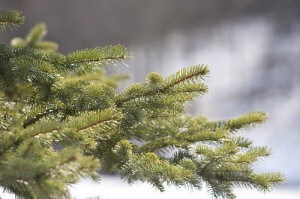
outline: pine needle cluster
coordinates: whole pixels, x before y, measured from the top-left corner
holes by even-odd
[[[253,171],[253,164],[270,155],[270,148],[253,146],[251,141],[237,135],[239,131],[257,126],[265,121],[267,117],[264,112],[251,112],[236,118],[222,121],[211,121],[202,116],[194,117],[185,114],[185,107],[188,102],[206,93],[208,89],[203,80],[209,73],[208,67],[204,65],[191,66],[166,77],[154,72],[147,75],[145,82],[130,85],[123,91],[117,93],[116,88],[127,76],[122,75],[112,76],[105,75],[104,66],[111,66],[131,56],[124,46],[118,45],[81,50],[65,55],[56,52],[57,43],[42,40],[47,32],[45,24],[37,24],[24,39],[16,38],[12,40],[12,47],[0,44],[0,53],[0,186],[6,191],[13,193],[19,198],[69,198],[68,185],[78,182],[83,176],[99,181],[99,170],[110,172],[117,172],[130,183],[137,181],[148,182],[163,192],[165,185],[185,186],[199,189],[205,184],[215,198],[234,198],[233,188],[239,186],[268,191],[275,185],[284,181],[284,177],[279,173],[268,173],[258,174]],[[24,19],[18,11],[0,11],[0,24],[2,29],[22,23]]]

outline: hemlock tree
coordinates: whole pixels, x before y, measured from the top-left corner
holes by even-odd
[[[18,198],[70,198],[67,185],[78,182],[81,177],[87,177],[99,181],[99,169],[109,172],[117,172],[130,183],[136,181],[148,182],[163,192],[165,185],[185,186],[199,189],[205,184],[215,198],[234,198],[233,187],[238,186],[257,189],[261,191],[268,191],[275,185],[284,181],[284,177],[278,173],[268,173],[258,174],[253,171],[252,167],[255,162],[270,155],[270,150],[266,147],[255,147],[250,140],[237,135],[239,130],[251,128],[265,121],[267,117],[264,112],[251,112],[236,118],[222,121],[211,121],[202,116],[194,117],[185,114],[185,104],[207,92],[207,86],[201,82],[209,71],[206,65],[198,65],[185,68],[165,78],[156,72],[148,74],[144,83],[130,84],[122,93],[115,92],[119,83],[128,77],[122,75],[106,76],[102,66],[121,62],[130,56],[126,48],[120,45],[76,51],[65,56],[56,52],[57,43],[42,40],[46,33],[46,26],[38,23],[24,39],[16,38],[12,40],[13,48],[0,44],[0,133],[0,186],[6,191],[14,194]],[[19,11],[0,11],[0,25],[2,29],[15,27],[25,21]],[[165,156],[165,152],[173,154],[170,158]]]

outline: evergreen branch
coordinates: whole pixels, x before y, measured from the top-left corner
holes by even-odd
[[[117,107],[121,107],[124,103],[140,98],[144,97],[148,97],[157,95],[163,90],[151,91],[153,90],[149,90],[143,93],[136,93],[135,95],[129,96],[124,96],[124,97],[120,94],[116,99],[116,103]]]
[[[264,112],[257,111],[259,112],[252,112],[248,113],[236,118],[231,119],[226,121],[223,121],[211,122],[206,125],[215,128],[226,128],[234,132],[241,129],[254,127],[266,121],[267,117],[267,114]]]
[[[235,119],[228,120],[228,121],[226,124],[226,126],[233,131],[247,127],[249,128],[249,127],[253,126],[258,125],[266,121],[267,117],[266,113],[264,112],[252,112],[247,114],[246,114]]]
[[[99,121],[92,123],[89,124],[89,125],[81,127],[82,128],[77,129],[77,132],[85,130],[89,128],[96,127],[94,126],[102,125],[109,122],[116,121],[117,121],[116,118],[108,118],[101,121]]]
[[[193,93],[197,95],[200,95],[207,92],[207,88],[204,84],[200,83],[188,84],[188,82],[192,81],[199,78],[203,78],[209,72],[207,67],[203,65],[199,65],[187,68],[186,68],[168,77],[164,80],[160,74],[156,73],[151,73],[147,75],[146,80],[149,85],[137,84],[132,85],[126,89],[123,93],[119,94],[116,99],[116,103],[117,107],[121,107],[124,103],[140,98],[153,96],[158,95],[158,96],[165,93],[171,94],[174,93]]]
[[[253,186],[256,188],[260,189],[264,191],[270,191],[271,188],[275,185],[281,184],[284,183],[285,179],[285,178],[282,174],[278,173],[266,173],[264,174],[254,174],[250,175],[251,180],[254,182],[252,186]]]
[[[172,184],[176,186],[182,186],[184,185],[196,187],[201,187],[199,182],[194,174],[194,171],[188,169],[177,165],[172,165],[166,161],[158,158],[156,154],[152,153],[145,153],[138,155],[132,155],[126,163],[126,164],[122,166],[121,171],[122,178],[126,178],[129,183],[139,180],[143,182],[148,182],[157,188],[161,191],[164,191],[163,183]]]
[[[25,128],[35,123],[44,117],[45,117],[51,114],[56,113],[60,110],[57,108],[53,108],[55,109],[48,109],[41,113],[40,113],[33,117],[28,119],[25,122],[24,120],[23,127],[24,128]]]
[[[169,92],[172,93],[192,93],[198,96],[202,95],[208,91],[208,87],[205,84],[201,83],[190,83],[188,84],[174,85],[170,90]]]
[[[116,110],[110,109],[105,109],[107,110],[97,111],[91,111],[84,114],[83,115],[72,119],[71,122],[67,123],[67,126],[71,128],[75,128],[76,129],[75,132],[83,131],[84,130],[95,127],[96,126],[107,124],[115,124],[121,119],[122,115],[118,112]]]
[[[38,23],[40,24],[36,24],[31,30],[28,34],[26,38],[25,39],[26,43],[27,41],[28,46],[33,46],[38,42],[42,40],[47,33],[47,28],[45,24],[43,23]]]
[[[181,127],[180,126],[172,136],[169,134],[163,137],[157,137],[155,138],[157,139],[148,141],[148,142],[140,147],[139,150],[144,152],[148,152],[157,150],[168,147],[184,148],[188,148],[191,145],[198,142],[213,141],[218,141],[226,136],[228,133],[227,131],[223,129],[219,129],[216,131],[200,131],[192,132],[194,131],[188,128],[190,127],[186,127],[186,131],[180,132],[180,128],[183,128]],[[173,130],[165,126],[160,127],[166,131],[171,131]],[[158,127],[155,131],[159,131]]]
[[[125,76],[114,76],[108,77],[100,67],[106,64],[114,64],[130,56],[125,47],[120,45],[76,51],[66,56],[54,52],[57,48],[56,42],[42,41],[47,31],[45,24],[37,24],[25,39],[16,38],[12,41],[13,49],[0,44],[0,96],[2,106],[0,116],[0,186],[22,198],[69,198],[67,185],[77,182],[80,177],[98,178],[99,163],[96,158],[101,159],[102,169],[119,172],[130,183],[137,180],[148,182],[163,192],[165,184],[200,188],[200,182],[205,182],[214,197],[234,198],[233,189],[235,185],[266,191],[285,180],[283,176],[275,173],[257,174],[252,170],[253,164],[263,158],[270,156],[271,152],[267,147],[253,147],[251,141],[243,137],[237,137],[232,132],[256,126],[266,120],[266,114],[262,112],[253,112],[233,119],[218,121],[209,121],[204,117],[187,116],[184,111],[186,102],[203,95],[208,89],[201,81],[209,72],[206,65],[198,65],[183,69],[165,78],[157,72],[148,73],[144,83],[132,84],[117,96],[115,89],[120,81],[126,78]],[[11,11],[0,11],[0,27],[15,27],[14,24],[21,23],[23,19],[19,12]],[[164,157],[163,153],[169,149],[177,151],[172,158]],[[86,73],[97,70],[97,73]]]
[[[184,82],[196,80],[194,79],[201,79],[205,76],[208,75],[209,71],[208,67],[205,65],[198,65],[186,68],[185,68],[166,78],[166,82],[165,89],[167,89]]]
[[[49,121],[47,122],[41,122],[34,125],[29,128],[23,130],[18,136],[19,137],[14,136],[10,136],[10,138],[11,142],[6,145],[0,152],[0,156],[4,154],[12,148],[16,148],[24,141],[40,135],[46,134],[51,132],[56,131],[62,130],[62,128],[58,126],[57,122],[55,121]]]
[[[56,42],[48,41],[40,41],[36,43],[35,46],[38,50],[39,49],[50,52],[55,52],[58,48],[58,44]]]
[[[121,107],[122,105],[123,104],[129,101],[139,98],[154,95],[152,94],[156,94],[161,91],[160,89],[154,90],[147,89],[144,85],[140,84],[132,84],[122,93],[117,96],[115,102],[117,106],[117,107]]]
[[[65,127],[72,128],[76,128],[75,132],[77,132],[85,130],[96,126],[108,124],[114,124],[118,122],[121,118],[121,117],[120,113],[116,112],[117,111],[110,109],[106,109],[108,110],[93,112],[89,112],[79,117],[72,119],[71,122],[67,122],[66,124],[58,125],[56,121],[53,122],[55,123],[47,122],[41,122],[34,125],[29,129],[29,128],[25,129],[20,136],[11,143],[4,148],[0,153],[0,156],[4,154],[13,147],[15,147],[19,146],[22,142],[23,141],[30,138],[56,131],[62,131]]]
[[[44,51],[50,52],[54,52],[57,50],[58,46],[58,44],[54,42],[50,41],[43,41],[43,39],[47,33],[47,28],[45,24],[44,23],[40,23],[35,25],[24,39],[17,37],[12,39],[11,41],[11,45],[16,48],[27,48],[27,47],[36,49],[40,49]]]
[[[52,128],[42,131],[35,133],[37,134],[31,135],[33,137],[45,134],[56,131],[62,130],[62,128],[55,127],[57,128]]]
[[[26,149],[23,153],[23,156],[22,156],[25,160],[28,155],[31,149],[33,148],[34,144],[34,140],[31,140],[28,145]]]
[[[94,67],[97,65],[101,66],[107,62],[119,61],[127,58],[130,56],[127,50],[124,46],[120,45],[116,45],[114,46],[107,46],[102,48],[98,48],[82,50],[75,52],[72,53],[66,56],[66,61],[65,63],[66,67],[75,69],[79,67]]]
[[[9,28],[13,29],[19,25],[24,23],[24,17],[23,17],[21,12],[20,11],[12,10],[0,10],[0,29],[3,30],[4,30],[9,27]]]

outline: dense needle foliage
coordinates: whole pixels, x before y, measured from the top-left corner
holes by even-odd
[[[117,172],[130,183],[136,181],[148,182],[163,192],[165,185],[186,186],[199,189],[205,184],[215,198],[234,198],[233,187],[239,186],[266,191],[284,180],[280,173],[268,173],[258,174],[253,171],[252,167],[255,162],[270,155],[270,150],[266,147],[255,147],[250,140],[237,135],[239,131],[261,124],[267,117],[264,112],[251,112],[236,118],[222,121],[211,121],[202,116],[194,117],[185,114],[186,103],[206,93],[208,89],[202,80],[210,73],[206,65],[191,66],[165,77],[155,72],[148,74],[144,82],[129,85],[123,92],[116,92],[117,85],[128,77],[123,75],[107,76],[103,70],[103,66],[111,66],[118,62],[122,63],[130,55],[124,46],[118,45],[81,50],[65,55],[56,52],[57,43],[42,40],[46,33],[46,26],[38,23],[25,38],[16,38],[12,40],[12,48],[0,43],[0,186],[6,191],[13,193],[19,198],[70,198],[67,185],[78,182],[81,177],[87,177],[99,181],[99,169],[109,172]],[[14,28],[25,20],[19,11],[0,11],[0,29]],[[163,154],[169,152],[168,156]]]

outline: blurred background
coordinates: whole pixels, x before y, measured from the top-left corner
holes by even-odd
[[[211,72],[207,80],[210,92],[202,98],[190,104],[188,108],[189,113],[193,115],[204,115],[213,120],[234,117],[252,110],[263,110],[269,113],[269,120],[260,128],[243,133],[252,139],[258,145],[267,145],[272,148],[273,153],[272,157],[256,165],[255,169],[259,172],[268,171],[279,171],[285,174],[288,182],[271,193],[265,194],[247,190],[237,189],[237,198],[300,198],[300,129],[300,0],[229,0],[225,1],[217,0],[190,0],[186,1],[174,0],[84,0],[53,0],[49,1],[33,0],[1,0],[0,8],[14,9],[21,10],[26,18],[26,22],[17,31],[1,33],[0,43],[9,44],[10,38],[24,36],[35,23],[44,22],[48,25],[49,32],[46,39],[58,42],[60,46],[59,52],[66,53],[79,49],[114,44],[125,44],[133,54],[134,58],[127,61],[129,68],[123,66],[109,71],[130,73],[132,77],[131,82],[143,81],[147,73],[154,71],[167,75],[183,67],[199,64],[205,64],[209,65]],[[211,198],[205,191],[193,191],[171,187],[164,193],[160,193],[148,185],[138,183],[130,186],[113,176],[104,176],[100,186],[85,180],[72,188],[73,197],[82,198],[100,195],[103,199],[123,197],[129,198]]]

